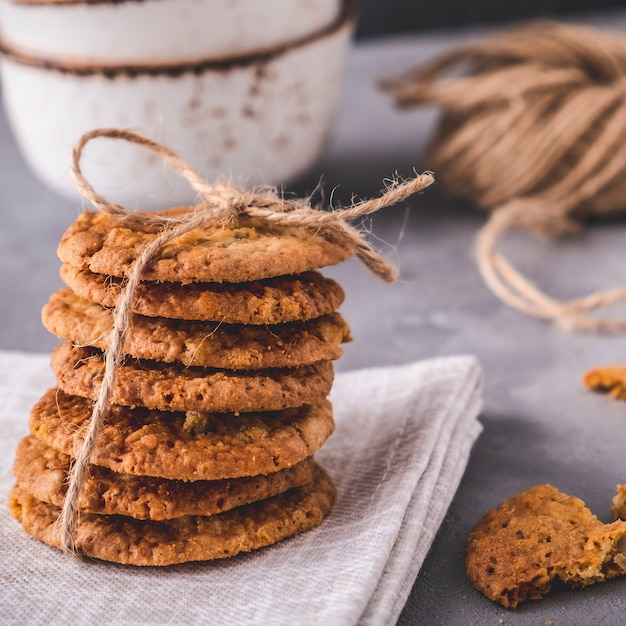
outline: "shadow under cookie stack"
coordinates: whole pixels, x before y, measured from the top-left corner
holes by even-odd
[[[145,566],[224,558],[265,546],[319,525],[333,506],[334,488],[328,474],[312,458],[335,428],[328,397],[333,380],[333,360],[341,356],[341,343],[350,339],[348,326],[337,311],[344,297],[340,285],[314,270],[343,260],[350,254],[345,248],[301,227],[273,227],[247,216],[225,226],[203,226],[169,242],[148,265],[134,294],[122,361],[116,372],[110,404],[91,454],[89,470],[76,502],[78,514],[72,538],[79,553],[102,560]],[[17,482],[10,496],[10,510],[28,533],[50,545],[60,546],[57,520],[65,498],[69,470],[81,443],[101,386],[114,316],[138,250],[156,237],[159,228],[150,222],[98,212],[83,212],[62,237],[58,251],[62,262],[61,275],[67,286],[53,294],[42,312],[45,328],[66,341],[53,350],[52,366],[59,386],[48,391],[32,409],[29,435],[18,444],[14,466]]]

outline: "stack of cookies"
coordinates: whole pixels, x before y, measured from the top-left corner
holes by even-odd
[[[77,502],[79,514],[73,542],[81,553],[99,559],[137,565],[162,565],[227,557],[264,546],[319,525],[331,509],[335,490],[327,474],[312,458],[334,429],[332,409],[327,399],[333,381],[333,360],[341,355],[340,343],[350,340],[348,327],[337,311],[344,297],[340,285],[314,270],[344,260],[351,252],[305,228],[275,226],[243,216],[225,226],[202,226],[166,244],[143,272],[133,302],[123,361],[117,370],[109,408],[90,459],[90,470]],[[53,294],[41,315],[48,330],[66,341],[54,350],[51,363],[59,386],[48,391],[32,409],[29,435],[19,443],[13,468],[17,481],[10,498],[10,509],[28,533],[51,545],[61,545],[56,523],[65,497],[69,468],[84,436],[101,384],[114,313],[139,250],[156,237],[161,227],[148,220],[126,219],[105,213],[85,212],[69,228],[60,241],[61,275],[67,287]],[[175,209],[165,213],[178,214],[187,209]]]

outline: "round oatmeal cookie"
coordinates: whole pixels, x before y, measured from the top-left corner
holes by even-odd
[[[162,566],[191,561],[199,561],[225,558],[273,544],[284,538],[309,530],[319,525],[331,510],[335,496],[335,489],[329,476],[321,467],[315,466],[313,481],[307,485],[255,503],[244,505],[227,512],[211,516],[188,516],[166,521],[154,521],[136,520],[128,517],[81,514],[75,527],[74,540],[77,550],[87,556],[106,561],[139,566]],[[17,485],[10,491],[9,506],[11,513],[23,526],[27,533],[52,546],[60,547],[58,520],[60,508],[40,501]]]
[[[320,361],[311,365],[290,368],[238,371],[185,366],[179,363],[171,364],[155,361],[143,361],[128,358],[117,370],[111,397],[111,403],[129,406],[138,406],[167,411],[207,411],[220,412],[271,411],[314,403],[326,397],[331,389],[334,375],[332,361]],[[73,346],[71,342],[65,342],[53,350],[51,364],[60,388],[67,393],[97,400],[105,366],[102,352],[95,348]]]
[[[135,314],[130,320],[129,329],[123,348],[124,353],[140,359],[151,359],[168,363],[179,362],[187,366],[200,366],[236,370],[292,367],[312,364],[319,361],[337,359],[343,354],[339,344],[350,339],[348,326],[338,312],[306,322],[265,326],[234,325],[205,322],[196,322],[147,317]],[[77,296],[72,290],[65,288],[54,293],[42,310],[42,320],[45,327],[54,334],[77,344],[105,349],[109,348],[109,338],[113,325],[113,314],[111,310]]]
[[[146,316],[245,324],[276,324],[313,319],[336,311],[344,301],[345,293],[339,284],[317,272],[311,271],[299,275],[278,277],[243,283],[190,283],[141,281],[136,289],[132,306],[132,311]],[[117,306],[125,283],[124,279],[80,269],[64,263],[60,269],[61,278],[75,293],[84,298],[110,308]]]
[[[310,457],[296,465],[270,474],[213,481],[180,481],[118,473],[103,467],[91,465],[77,503],[79,512],[106,515],[123,515],[139,519],[164,520],[190,515],[214,515],[248,503],[264,499],[311,482],[313,462]],[[67,488],[68,473],[71,457],[48,446],[33,436],[28,436],[19,441],[13,466],[13,472],[19,486],[39,500],[62,507]]]
[[[337,263],[349,257],[353,251],[326,239],[313,229],[273,225],[263,220],[243,216],[224,225],[215,224],[197,228],[167,243],[141,276],[144,280],[188,282],[246,282],[278,276],[301,273]],[[86,211],[82,213],[63,235],[58,246],[58,254],[61,260],[78,268],[102,274],[124,277],[130,275],[133,263],[141,249],[156,237],[160,230],[159,226],[137,218],[142,216],[150,217],[151,213],[136,213],[129,219],[107,213]],[[194,209],[181,207],[160,213],[173,215]]]
[[[490,599],[512,609],[524,600],[541,598],[550,591],[553,581],[558,579],[573,586],[585,586],[626,573],[626,555],[623,550],[626,539],[626,522],[618,521],[605,525],[587,508],[582,500],[562,493],[549,484],[535,486],[508,499],[485,515],[469,535],[466,550],[466,569],[468,577],[475,587]]]
[[[313,455],[333,432],[334,424],[331,405],[326,399],[317,404],[274,412],[232,414],[156,411],[140,407],[133,409],[117,405],[110,406],[90,459],[92,463],[121,473],[187,481],[216,480],[272,473],[292,466]],[[79,447],[92,412],[93,402],[80,397],[69,395],[58,389],[50,389],[33,407],[30,417],[30,430],[35,437],[58,451],[71,455]]]

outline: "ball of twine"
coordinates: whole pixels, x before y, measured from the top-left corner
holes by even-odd
[[[585,331],[626,330],[626,319],[601,319],[590,315],[592,310],[626,300],[626,287],[603,291],[569,301],[560,301],[545,294],[521,273],[497,250],[497,239],[513,228],[522,228],[553,236],[578,229],[585,219],[626,210],[626,36],[549,22],[540,22],[518,27],[452,50],[418,68],[384,82],[402,108],[430,103],[442,107],[441,119],[430,148],[430,165],[452,194],[492,213],[477,237],[477,257],[482,276],[493,292],[509,305],[531,315],[556,321],[565,328]]]
[[[75,450],[67,481],[68,487],[56,528],[62,550],[68,555],[77,556],[74,534],[78,513],[78,498],[87,476],[91,454],[96,445],[101,426],[108,412],[117,371],[124,360],[123,346],[131,325],[132,303],[144,269],[156,258],[165,244],[197,228],[208,225],[226,226],[230,222],[244,216],[260,219],[270,224],[310,229],[315,236],[320,236],[342,246],[362,261],[371,272],[391,283],[397,276],[396,268],[382,257],[349,221],[370,215],[383,208],[394,205],[423,190],[434,182],[433,174],[427,172],[402,182],[394,179],[379,197],[354,203],[349,207],[329,212],[312,206],[308,200],[284,198],[271,188],[255,191],[248,191],[228,182],[212,184],[205,181],[179,156],[161,144],[125,129],[95,129],[86,133],[78,141],[73,151],[71,171],[75,186],[81,195],[100,211],[116,215],[122,220],[137,220],[160,225],[156,237],[139,250],[113,316],[113,326],[108,336],[108,347],[104,353],[104,368],[102,382],[85,431]],[[165,217],[155,214],[129,212],[119,205],[112,204],[95,191],[83,174],[80,164],[84,149],[88,143],[99,138],[121,140],[141,146],[157,154],[188,182],[198,194],[200,200],[193,208],[177,217]]]

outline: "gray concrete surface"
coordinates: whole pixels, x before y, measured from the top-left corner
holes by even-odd
[[[472,353],[480,359],[486,376],[483,433],[475,447],[464,478],[401,617],[399,624],[520,625],[626,624],[626,578],[581,591],[557,586],[548,597],[510,612],[488,601],[473,589],[464,576],[463,551],[468,532],[484,512],[507,497],[534,484],[548,482],[566,492],[581,497],[606,522],[616,483],[626,482],[626,404],[584,391],[579,380],[589,367],[626,360],[626,334],[594,336],[568,334],[553,325],[526,317],[502,304],[483,286],[473,258],[473,240],[485,217],[467,205],[448,199],[438,185],[401,206],[386,210],[371,221],[371,231],[383,250],[401,265],[402,280],[394,285],[382,284],[352,260],[328,271],[342,282],[348,295],[342,311],[352,326],[355,339],[338,365],[339,370],[399,363],[441,355]],[[377,90],[374,82],[383,75],[402,70],[463,37],[425,36],[362,45],[352,54],[334,141],[322,161],[292,188],[301,194],[312,189],[322,175],[336,202],[378,194],[385,177],[423,169],[423,148],[434,119],[434,111],[395,112],[389,98]],[[60,235],[81,209],[80,202],[56,196],[33,177],[17,151],[4,116],[0,116],[0,349],[48,352],[57,342],[40,326],[39,308],[60,284],[55,248]],[[626,220],[598,223],[578,236],[553,242],[520,233],[505,240],[505,249],[514,261],[552,295],[572,297],[625,282]]]

